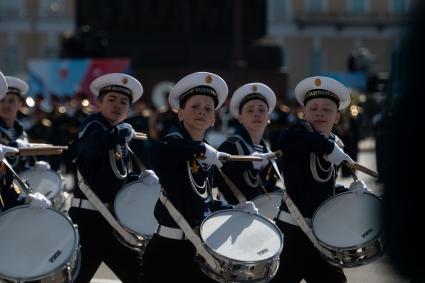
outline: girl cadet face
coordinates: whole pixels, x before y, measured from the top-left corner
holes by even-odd
[[[212,127],[215,121],[215,107],[213,98],[205,95],[195,95],[189,98],[188,99],[183,107],[185,108],[180,108],[178,114],[180,121],[183,121],[185,126],[196,131],[206,131],[210,127]]]
[[[4,119],[9,119],[13,120],[17,118],[16,117],[17,113],[22,105],[22,100],[15,94],[6,94],[4,98],[0,100],[0,117]]]
[[[254,99],[245,103],[242,108],[239,115],[238,119],[241,124],[249,131],[264,131],[267,125],[269,118],[268,107],[265,102],[258,99]]]
[[[119,93],[113,92],[109,92],[101,96],[99,100],[99,108],[100,112],[107,120],[111,126],[113,126],[125,120],[127,117],[130,107],[130,98],[126,95]]]
[[[334,125],[339,121],[340,115],[338,111],[337,106],[335,102],[327,98],[315,98],[310,100],[306,103],[304,111],[305,111],[304,119],[311,124],[316,131],[329,135],[332,130]]]

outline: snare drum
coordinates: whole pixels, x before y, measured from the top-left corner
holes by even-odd
[[[270,193],[264,194],[257,196],[251,200],[259,211],[260,214],[272,220],[276,217],[279,211],[279,208],[283,197],[283,193],[273,192],[275,193]]]
[[[79,271],[80,258],[79,249],[79,235],[77,230],[69,218],[52,208],[42,209],[31,208],[27,205],[12,208],[0,214],[0,283],[3,280],[15,282],[26,282],[30,281],[59,283],[66,282],[73,282]]]
[[[140,181],[135,181],[124,186],[118,193],[114,202],[114,211],[118,220],[126,229],[137,237],[140,241],[140,246],[134,248],[141,249],[142,253],[157,227],[157,222],[154,216],[154,208],[159,197],[160,189],[161,188],[159,184],[147,185]]]
[[[316,211],[313,218],[313,232],[319,241],[320,245],[332,253],[331,257],[327,259],[331,264],[340,267],[354,267],[366,264],[382,255],[383,253],[383,243],[381,237],[381,216],[382,204],[380,199],[376,196],[370,193],[366,193],[358,195],[351,192],[346,192],[334,196],[323,203]]]
[[[283,236],[278,227],[270,220],[260,215],[253,215],[237,210],[223,210],[214,213],[207,217],[202,223],[200,229],[200,233],[201,239],[206,248],[219,263],[215,269],[209,266],[201,256],[197,255],[196,259],[200,266],[202,271],[208,276],[219,282],[267,282],[272,279],[275,275],[279,266],[279,256],[283,247]]]
[[[60,211],[64,204],[64,198],[63,193],[64,187],[64,183],[63,179],[60,174],[52,170],[49,170],[32,168],[21,172],[20,176],[22,179],[27,181],[31,189],[35,192],[41,193],[47,197],[52,203],[53,207],[54,207]]]

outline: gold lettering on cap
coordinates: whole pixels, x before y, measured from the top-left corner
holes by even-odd
[[[212,76],[208,74],[205,78],[205,82],[208,84],[210,84],[212,81]]]
[[[257,87],[258,86],[254,85],[253,84],[252,89],[253,92],[257,92]]]
[[[318,77],[315,81],[315,85],[318,86],[322,85],[321,84],[321,81]]]
[[[122,82],[124,85],[128,83],[128,78],[127,77],[123,77],[122,80]]]

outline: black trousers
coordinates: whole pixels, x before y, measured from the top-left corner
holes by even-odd
[[[143,258],[144,282],[147,283],[172,282],[194,282],[211,283],[216,282],[203,273],[194,258],[195,256],[195,248],[189,240],[179,240],[169,239],[155,234],[149,242],[144,253]]]
[[[81,268],[74,283],[89,283],[92,278],[103,261],[115,274],[123,283],[135,283],[142,282],[142,269],[141,258],[139,254],[125,246],[117,240],[113,233],[113,229],[105,219],[101,215],[99,212],[80,208],[71,208],[70,215],[74,223],[77,224],[80,236],[81,254]]]
[[[284,246],[280,258],[280,266],[276,275],[271,282],[290,283],[300,282],[303,278],[307,283],[342,283],[347,281],[342,269],[331,265],[321,256],[320,252],[316,249],[308,238],[298,226],[293,225],[277,220],[276,221],[276,225],[280,228],[284,235]]]

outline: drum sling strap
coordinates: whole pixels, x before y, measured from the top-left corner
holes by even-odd
[[[112,214],[106,207],[103,203],[97,196],[90,188],[87,183],[82,176],[79,170],[77,172],[78,186],[83,193],[87,198],[90,203],[96,208],[112,227],[119,235],[123,237],[123,239],[133,246],[139,246],[138,240],[131,234],[122,227]]]
[[[291,215],[295,221],[312,243],[322,254],[329,258],[333,255],[330,252],[324,249],[318,242],[317,238],[315,237],[311,228],[306,222],[303,216],[288,194],[285,188],[282,189],[283,195],[283,199],[285,202]],[[283,184],[284,184],[283,178],[279,171],[278,167],[275,160],[270,160],[277,175]]]
[[[247,201],[246,197],[242,194],[242,193],[237,187],[225,173],[217,166],[216,167],[226,183],[232,192],[234,196],[235,196],[239,203]]]
[[[218,264],[212,256],[205,248],[202,242],[198,236],[193,230],[189,224],[183,216],[175,207],[171,202],[166,196],[164,191],[161,190],[159,198],[162,203],[167,209],[169,213],[177,224],[183,231],[185,235],[191,242],[195,247],[198,254],[202,256],[205,260],[213,269],[217,268]]]

